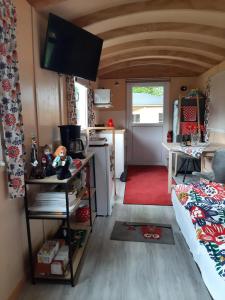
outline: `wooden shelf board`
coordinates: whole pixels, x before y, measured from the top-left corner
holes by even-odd
[[[29,214],[29,219],[57,219],[61,220],[62,219],[66,219],[67,215],[66,217],[66,214],[62,213],[55,214],[48,213],[46,214]]]
[[[88,127],[88,130],[113,130],[114,132],[115,128],[116,127]]]
[[[81,160],[82,162],[82,163],[81,167],[77,169],[72,172],[72,176],[70,178],[62,180],[58,180],[56,176],[56,175],[51,176],[43,178],[44,179],[30,179],[26,180],[26,184],[63,184],[67,183],[81,171],[81,170],[88,162],[92,157],[94,154],[93,152],[89,152],[86,158]]]

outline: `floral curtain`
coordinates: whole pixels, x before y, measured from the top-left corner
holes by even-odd
[[[77,123],[77,114],[76,105],[77,97],[75,89],[75,85],[74,78],[73,76],[68,76],[66,77],[67,101],[67,114],[68,124],[71,125],[76,125]]]
[[[24,175],[23,142],[24,140],[22,118],[22,109],[20,87],[19,80],[18,63],[16,47],[16,12],[12,2],[12,0],[0,0],[0,119],[2,127],[5,152],[5,157],[7,165],[8,183],[9,194],[10,198],[24,197]]]
[[[95,106],[93,106],[94,100],[94,90],[90,88],[88,90],[88,127],[94,127],[95,125],[95,116],[93,107]]]
[[[205,127],[205,142],[208,142],[209,140],[209,132],[208,128],[210,109],[211,98],[210,94],[211,86],[211,78],[209,78],[207,82],[206,89],[206,96],[205,113],[205,122],[204,120],[205,124],[204,123]]]

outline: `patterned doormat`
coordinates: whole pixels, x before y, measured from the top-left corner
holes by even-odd
[[[140,242],[154,243],[169,244],[175,244],[173,234],[172,227],[169,225],[164,224],[144,223],[128,222],[116,221],[113,230],[111,234],[111,240],[127,241]]]

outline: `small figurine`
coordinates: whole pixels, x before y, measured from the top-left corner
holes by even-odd
[[[31,155],[30,161],[32,168],[31,166],[30,178],[35,179],[42,179],[46,176],[43,175],[43,170],[38,161],[38,155],[37,144],[37,140],[35,136],[32,137]]]
[[[54,167],[53,168],[52,163],[54,159],[53,155],[51,151],[51,148],[46,144],[43,148],[42,152],[43,152],[41,159],[42,169],[43,167],[43,173],[44,177],[48,177],[56,174]]]
[[[56,168],[56,174],[58,179],[61,180],[68,178],[72,176],[70,171],[69,168],[72,163],[72,158],[69,156],[67,156],[67,149],[63,146],[59,146],[56,150],[54,154],[55,158],[52,164],[53,167]]]
[[[31,168],[30,178],[39,178],[38,171],[38,162],[37,145],[37,141],[35,136],[33,136],[32,139],[31,151],[31,155],[30,162],[32,167]]]

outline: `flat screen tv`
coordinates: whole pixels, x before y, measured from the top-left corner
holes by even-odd
[[[46,39],[41,67],[50,70],[63,74],[72,75],[94,81],[96,80],[97,74],[101,53],[103,41],[102,39],[75,25],[53,14],[49,14]]]

